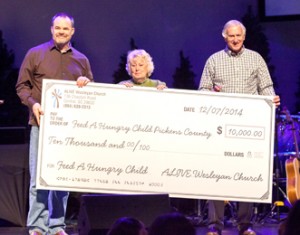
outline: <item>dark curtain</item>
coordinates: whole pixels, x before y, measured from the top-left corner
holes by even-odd
[[[26,226],[26,222],[28,207],[28,198],[29,180],[28,157],[28,144],[19,144],[17,145],[0,145],[0,218],[13,224],[14,225],[24,227]]]

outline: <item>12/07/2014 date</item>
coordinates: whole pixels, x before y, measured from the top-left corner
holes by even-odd
[[[223,107],[206,106],[203,106],[199,107],[199,112],[202,113],[209,115],[209,114],[222,116],[223,115],[238,116],[242,116],[243,114],[243,109],[231,108],[225,106]]]

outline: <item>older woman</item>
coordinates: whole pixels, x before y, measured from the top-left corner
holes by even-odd
[[[146,51],[141,49],[137,49],[137,50],[130,51],[127,56],[127,60],[126,69],[128,73],[132,78],[133,79],[123,81],[119,83],[124,85],[127,87],[137,86],[150,87],[155,87],[160,90],[161,90],[167,87],[165,82],[160,81],[158,80],[150,79],[150,77],[154,70],[154,65],[151,57]]]

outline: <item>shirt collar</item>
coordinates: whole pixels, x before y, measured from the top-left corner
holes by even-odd
[[[147,78],[141,83],[137,83],[133,80],[135,79],[131,79],[133,83],[139,85],[146,84],[149,80],[149,78]]]
[[[60,51],[56,46],[53,40],[50,40],[49,43],[49,50],[51,50],[55,49],[59,51]],[[72,47],[71,43],[69,43],[69,47],[67,51],[63,52],[66,53],[70,51],[72,51]]]
[[[226,46],[225,51],[228,55],[233,57],[240,56],[245,50],[245,49],[244,45],[243,45],[241,50],[237,53],[232,51],[232,49],[231,51],[229,47],[228,49],[228,46]]]

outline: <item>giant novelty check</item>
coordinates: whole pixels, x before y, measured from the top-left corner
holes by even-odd
[[[160,91],[154,88],[127,88],[121,85],[91,83],[79,89],[74,82],[58,81],[43,79],[42,104],[44,112],[41,120],[37,180],[38,188],[86,192],[133,194],[143,194],[168,193],[170,197],[246,201],[271,203],[272,199],[273,150],[273,141],[275,108],[271,97],[251,95],[243,95],[170,89]]]

